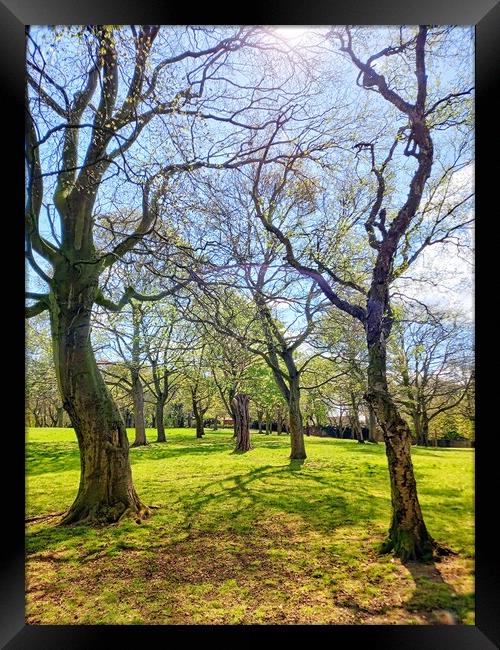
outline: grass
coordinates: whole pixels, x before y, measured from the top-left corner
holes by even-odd
[[[28,520],[26,532],[27,624],[422,624],[439,622],[442,610],[451,613],[457,623],[474,624],[473,449],[412,449],[421,504],[430,534],[459,554],[430,565],[402,564],[391,556],[378,556],[376,549],[385,536],[390,518],[390,495],[384,446],[310,437],[306,439],[308,460],[289,462],[289,437],[253,434],[254,449],[245,454],[234,454],[230,431],[207,432],[200,441],[190,429],[167,430],[168,441],[130,450],[135,487],[145,504],[157,506],[151,518],[139,526],[129,519],[107,528],[56,526],[58,518],[45,516],[67,510],[76,495],[79,478],[79,453],[72,429],[28,429],[27,436],[26,516]],[[148,438],[155,440],[155,431],[148,430]]]

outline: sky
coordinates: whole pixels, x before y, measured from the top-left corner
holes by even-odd
[[[404,292],[419,300],[439,307],[450,305],[459,308],[472,320],[473,314],[472,269],[472,259],[466,259],[464,253],[457,254],[457,250],[451,245],[436,244],[423,253],[411,269],[412,276],[425,276],[429,279],[435,279],[438,274],[442,280],[440,289],[423,282],[404,283],[404,280],[399,281]],[[276,32],[291,44],[300,48],[301,43],[311,43],[311,31],[302,26],[277,28]],[[471,54],[470,61],[471,69],[473,65],[471,42],[471,30],[465,27],[457,36],[457,44],[462,39],[464,49],[469,48]],[[444,65],[441,71],[443,84],[449,83],[457,72],[453,67]],[[27,275],[27,288],[33,290],[39,290],[44,285],[38,279],[34,280],[32,272],[28,268]],[[56,61],[59,53],[63,53],[63,48],[73,47],[62,40],[51,51],[50,58]],[[42,233],[50,237],[50,230],[43,210],[41,225]],[[283,318],[286,319],[287,306],[277,305]],[[384,33],[373,30],[372,38],[376,40]],[[54,147],[47,143],[49,156],[55,151]],[[470,74],[471,70],[459,72]],[[438,134],[438,139],[446,136]],[[49,182],[49,189],[47,196],[51,195]]]

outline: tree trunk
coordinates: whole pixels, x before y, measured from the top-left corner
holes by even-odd
[[[300,409],[300,392],[298,375],[291,375],[290,380],[289,411],[289,428],[291,447],[290,459],[301,460],[306,458],[304,439],[304,434],[302,416]]]
[[[204,426],[203,413],[198,407],[195,397],[193,395],[192,400],[193,411],[196,424],[196,438],[202,438],[204,434]]]
[[[196,427],[196,438],[202,438],[204,435],[204,425],[203,416],[197,415],[195,413]]]
[[[368,413],[369,435],[369,442],[377,444],[380,440],[379,437],[379,433],[377,425],[376,418],[373,408],[368,404]]]
[[[277,435],[281,435],[283,430],[283,417],[281,407],[280,407],[277,412]]]
[[[63,421],[64,410],[62,406],[61,406],[57,408],[56,427],[60,428],[64,426]]]
[[[90,317],[97,287],[97,276],[88,276],[89,270],[82,266],[77,272],[74,267],[56,269],[54,276],[54,288],[51,294],[51,325],[55,366],[62,402],[75,430],[80,450],[81,471],[79,487],[75,501],[63,519],[64,524],[84,522],[101,523],[113,523],[128,513],[140,519],[149,515],[149,511],[141,502],[133,486],[129,455],[129,445],[123,420],[98,369],[90,341]]]
[[[271,420],[270,416],[269,411],[266,411],[266,415],[265,428],[266,435],[270,435],[271,431]]]
[[[139,370],[140,366],[140,331],[141,317],[139,309],[136,303],[132,303],[132,317],[133,327],[132,350],[131,381],[132,379],[132,392],[134,407],[135,431],[135,439],[132,446],[134,447],[147,445],[145,429],[144,402],[144,392]]]
[[[142,446],[147,445],[147,442],[145,430],[144,405],[144,396],[142,383],[139,374],[137,370],[132,370],[132,389],[134,408],[135,430],[135,439],[132,447]]]
[[[263,412],[261,411],[257,411],[257,415],[258,425],[259,434],[262,434],[262,424]]]
[[[380,333],[377,341],[368,323],[367,334],[369,355],[367,399],[372,406],[383,431],[391,485],[392,519],[388,537],[382,548],[383,552],[394,551],[403,561],[412,560],[424,560],[432,558],[433,550],[436,546],[426,528],[418,499],[416,484],[411,457],[411,433],[406,423],[400,415],[388,392],[386,373],[386,360],[385,337]]]
[[[187,415],[187,422],[188,428],[192,428],[192,421],[193,415],[190,411]]]
[[[425,412],[422,412],[420,420],[420,426],[418,440],[418,445],[429,446],[429,421],[427,417]]]
[[[361,424],[359,418],[358,407],[355,395],[351,392],[351,425],[354,436],[358,441],[358,443],[364,444],[364,441]]]
[[[232,408],[235,419],[235,425],[237,434],[235,452],[245,452],[251,449],[249,425],[249,397],[244,394],[237,394],[233,399],[232,404]]]
[[[233,421],[233,434],[232,436],[236,441],[238,433],[237,429],[236,416],[233,405],[233,401],[236,395],[236,389],[233,385],[228,392],[228,399],[227,403],[230,416]]]
[[[156,424],[157,434],[157,442],[166,442],[165,428],[164,423],[164,402],[162,398],[158,398],[156,402],[154,419]]]

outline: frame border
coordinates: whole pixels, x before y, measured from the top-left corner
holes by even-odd
[[[497,149],[491,141],[498,136],[498,105],[491,101],[491,93],[500,68],[500,3],[496,0],[442,0],[438,5],[429,0],[398,5],[397,0],[361,1],[334,5],[316,0],[300,6],[300,0],[275,0],[272,7],[238,7],[238,16],[220,7],[210,6],[189,14],[182,9],[131,0],[91,0],[79,5],[63,0],[47,0],[37,5],[30,0],[0,0],[0,46],[4,95],[9,97],[7,120],[16,126],[12,131],[13,145],[7,158],[11,184],[4,187],[19,187],[19,195],[24,196],[21,168],[25,164],[19,144],[24,113],[24,28],[26,24],[144,23],[171,24],[380,24],[451,24],[476,26],[476,103],[479,114],[476,124],[476,206],[480,227],[476,236],[481,262],[475,269],[476,287],[486,285],[493,276],[484,267],[483,260],[495,260],[493,250],[487,252],[487,221],[492,205],[498,214],[496,188],[499,179],[494,165],[487,165],[487,153]],[[476,310],[475,329],[482,333],[481,339],[476,335],[476,370],[479,377],[478,408],[481,445],[476,450],[476,626],[293,626],[306,634],[327,633],[329,639],[368,644],[372,647],[438,650],[493,650],[500,647],[500,589],[497,536],[491,534],[494,498],[500,491],[491,479],[498,474],[498,435],[485,436],[492,419],[485,409],[495,404],[492,385],[487,382],[486,370],[491,352],[488,340],[495,342],[493,327],[497,321]],[[56,626],[25,624],[24,531],[24,438],[7,435],[10,446],[4,460],[14,472],[8,480],[2,472],[4,495],[17,495],[17,503],[4,512],[9,533],[3,535],[4,551],[0,556],[0,572],[3,587],[0,593],[0,647],[16,650],[41,647],[54,649],[81,648],[122,640],[143,642],[147,639],[171,640],[173,633],[185,642],[204,638],[205,632],[214,631],[230,638],[242,631],[247,639],[282,640],[289,626]],[[24,323],[24,291],[24,272],[15,245],[14,268],[18,268],[19,290],[15,300]],[[24,350],[23,329],[14,327],[8,334]],[[21,220],[17,219],[15,238],[21,248],[24,235]],[[22,396],[19,411],[19,421],[24,423],[24,400]],[[22,353],[13,346],[17,366]],[[20,209],[15,194],[13,215]],[[498,240],[490,236],[489,246]],[[490,310],[494,303],[490,293]]]

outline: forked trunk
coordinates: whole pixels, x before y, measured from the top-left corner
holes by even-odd
[[[231,405],[235,420],[236,438],[236,443],[235,452],[245,452],[251,449],[249,425],[249,397],[244,394],[237,394],[233,399]]]
[[[82,269],[76,278],[72,279],[71,270],[75,276],[74,268],[55,273],[54,280],[56,295],[51,294],[51,324],[55,365],[59,388],[64,407],[76,432],[80,452],[81,470],[79,488],[75,501],[61,522],[65,524],[84,522],[99,523],[113,523],[129,513],[137,518],[146,517],[150,512],[141,502],[133,486],[129,455],[129,445],[123,420],[112,398],[98,369],[90,341],[90,316],[97,286],[97,277],[84,278],[87,270]]]

